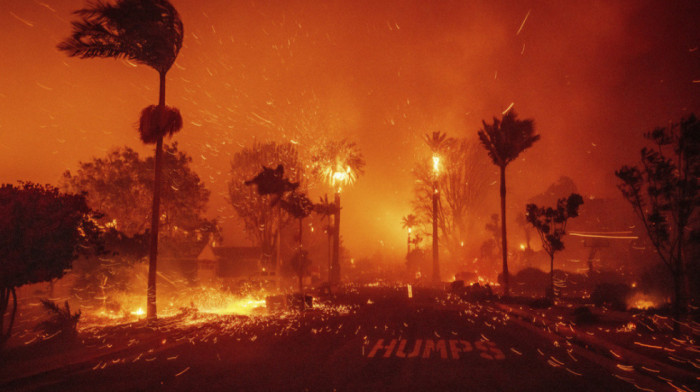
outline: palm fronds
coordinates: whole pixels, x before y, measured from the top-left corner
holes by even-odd
[[[149,66],[160,72],[167,72],[174,62],[182,46],[183,36],[183,25],[175,8],[166,0],[118,0],[115,4],[99,1],[92,2],[85,8],[74,12],[82,19],[72,22],[73,30],[71,36],[58,44],[58,49],[66,52],[71,56],[85,58],[102,57],[127,58]]]
[[[514,109],[503,115],[501,120],[494,117],[492,125],[482,121],[483,129],[478,131],[478,135],[481,142],[487,150],[489,156],[497,166],[504,167],[517,158],[521,152],[532,146],[541,136],[534,133],[534,123],[532,119],[518,120]]]
[[[166,135],[171,136],[181,130],[183,126],[183,121],[179,110],[174,107],[166,106],[150,105],[142,110],[139,123],[139,132],[141,140],[147,144],[153,144]]]

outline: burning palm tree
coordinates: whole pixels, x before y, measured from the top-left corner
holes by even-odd
[[[438,208],[440,196],[438,186],[438,181],[441,165],[441,159],[445,151],[455,140],[451,138],[447,138],[446,134],[439,132],[432,132],[434,133],[424,135],[424,139],[432,153],[433,173],[432,178],[433,182],[432,201],[433,255],[433,270],[432,279],[434,284],[440,282],[439,257],[438,224]]]
[[[355,143],[342,139],[342,140],[328,142],[320,146],[312,156],[313,162],[313,171],[316,176],[322,179],[334,189],[335,193],[334,236],[332,251],[331,273],[329,274],[331,278],[329,284],[339,283],[340,277],[339,252],[340,224],[340,194],[343,188],[354,183],[360,175],[364,173],[365,160]]]
[[[159,102],[157,106],[150,106],[141,113],[139,129],[143,143],[156,144],[155,155],[155,173],[150,240],[147,306],[147,316],[149,320],[155,320],[157,316],[156,305],[156,274],[160,200],[160,193],[163,137],[167,134],[171,135],[182,128],[182,119],[178,110],[165,106],[165,88],[166,74],[173,64],[182,46],[183,36],[183,25],[178,13],[171,3],[166,0],[119,0],[114,4],[97,1],[74,13],[80,17],[79,21],[72,22],[73,30],[72,35],[58,45],[58,49],[82,58],[109,57],[130,59],[155,69],[159,75]]]

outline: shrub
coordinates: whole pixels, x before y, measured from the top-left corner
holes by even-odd
[[[77,313],[71,313],[68,301],[66,301],[63,309],[54,302],[47,299],[41,299],[41,303],[48,312],[50,316],[49,319],[42,322],[36,328],[49,336],[60,335],[62,338],[71,340],[77,337],[77,325],[82,312],[79,309]]]
[[[597,285],[592,293],[591,298],[595,305],[599,307],[604,306],[614,310],[623,311],[627,310],[627,299],[632,289],[627,284],[613,283],[603,283]]]

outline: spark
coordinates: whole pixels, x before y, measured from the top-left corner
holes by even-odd
[[[510,111],[514,105],[514,102],[511,102],[509,106],[502,112],[502,115],[504,115]]]
[[[34,1],[41,6],[42,6],[53,12],[56,12],[56,10],[49,5],[45,3],[41,2],[40,2]]]
[[[619,239],[638,239],[638,236],[629,236],[617,235],[595,234],[591,233],[591,234],[580,232],[570,232],[569,234],[573,236],[583,237],[588,238],[596,238]]]
[[[37,86],[45,90],[49,91],[53,91],[53,88],[50,87],[40,83],[39,82],[35,82]]]
[[[620,369],[627,372],[632,372],[634,371],[634,367],[629,365],[626,365],[619,364],[615,365]]]
[[[517,32],[516,31],[516,36],[519,35],[522,30],[523,29],[526,22],[530,14],[531,10],[528,10],[528,11],[525,16]]]
[[[34,27],[34,23],[20,17],[13,12],[11,10],[9,13],[16,19],[26,25],[30,27]]]

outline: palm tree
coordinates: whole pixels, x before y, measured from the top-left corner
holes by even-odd
[[[324,217],[326,217],[327,221],[326,231],[328,236],[328,280],[329,288],[332,279],[331,275],[332,267],[332,241],[334,237],[333,233],[333,229],[330,223],[330,217],[336,214],[336,205],[329,200],[327,194],[321,197],[319,203],[314,205],[314,212]]]
[[[364,173],[365,162],[363,157],[356,144],[345,139],[338,141],[332,141],[324,143],[317,147],[312,155],[313,165],[313,173],[318,177],[326,181],[335,191],[335,198],[334,231],[333,229],[334,238],[332,250],[333,254],[331,268],[332,266],[332,282],[329,284],[340,282],[339,250],[340,244],[340,193],[344,186],[354,183],[359,176]]]
[[[512,110],[503,115],[500,121],[494,117],[492,125],[482,121],[484,128],[478,131],[478,135],[494,164],[500,168],[501,225],[501,232],[503,267],[504,295],[509,296],[509,278],[507,260],[506,215],[506,185],[505,170],[507,165],[517,158],[519,154],[534,144],[541,137],[534,134],[534,123],[532,119],[518,120],[516,112]]]
[[[282,221],[281,209],[284,195],[289,192],[294,192],[299,186],[298,182],[294,183],[284,177],[284,168],[281,163],[274,170],[263,165],[262,170],[253,179],[245,181],[244,184],[248,186],[256,185],[257,193],[262,196],[268,195],[272,196],[270,206],[277,206],[277,219],[278,221],[276,233],[276,246],[275,269],[275,276],[279,279],[281,239]]]
[[[411,234],[411,232],[413,227],[417,226],[417,224],[418,224],[416,215],[412,214],[403,217],[402,220],[402,225],[404,229],[407,229],[408,236],[407,243],[407,256],[410,252]]]
[[[171,135],[181,129],[182,121],[178,109],[165,107],[165,88],[166,74],[173,64],[182,46],[183,36],[183,26],[178,13],[168,0],[118,0],[114,5],[100,1],[90,3],[88,7],[74,12],[80,17],[79,21],[72,22],[73,31],[70,37],[58,44],[58,49],[66,52],[71,56],[86,58],[104,57],[127,58],[155,69],[159,75],[159,106],[151,106],[142,111],[139,129],[143,143],[155,143],[155,171],[150,238],[149,265],[147,303],[147,318],[154,321],[157,317],[156,306],[156,275],[160,196],[163,136],[167,134]]]
[[[432,178],[433,182],[432,199],[433,256],[433,268],[432,279],[435,284],[440,283],[439,257],[438,224],[438,206],[440,196],[438,186],[438,180],[440,168],[440,161],[442,153],[455,141],[451,138],[447,138],[446,134],[439,132],[435,132],[423,136],[426,143],[431,150],[433,163],[433,173]]]

